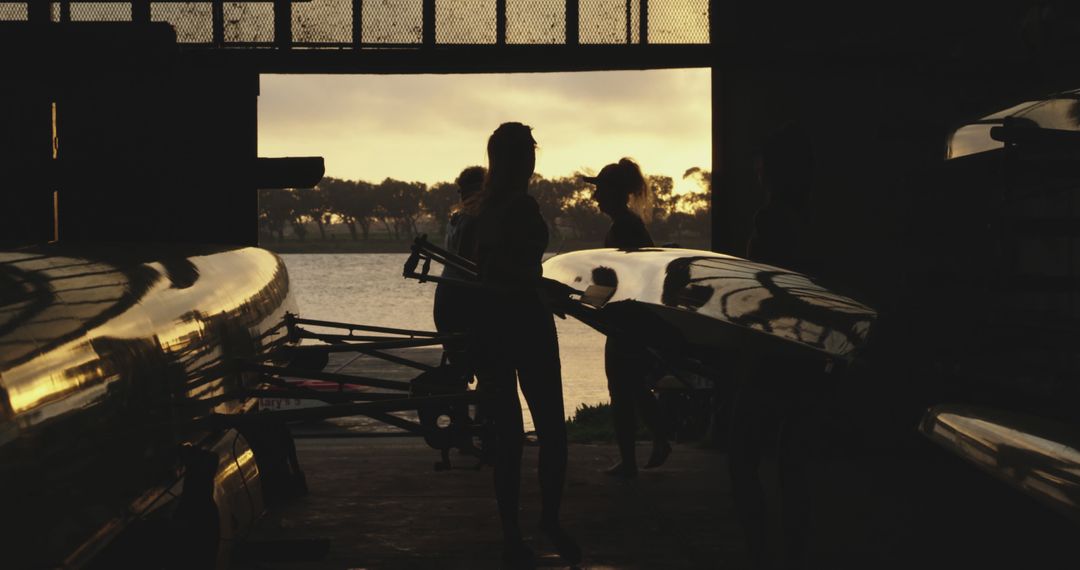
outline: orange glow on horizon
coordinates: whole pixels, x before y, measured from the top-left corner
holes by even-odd
[[[262,76],[259,106],[259,156],[324,156],[327,176],[377,183],[387,177],[430,184],[453,180],[463,167],[485,163],[485,139],[500,122],[520,121],[532,126],[539,144],[536,171],[546,177],[570,176],[577,172],[594,173],[606,164],[628,156],[639,162],[646,174],[672,177],[676,193],[701,191],[700,180],[682,177],[693,166],[711,171],[711,71],[707,69],[676,69],[668,70],[514,74],[377,76]]]

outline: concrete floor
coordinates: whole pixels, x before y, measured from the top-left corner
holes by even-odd
[[[291,561],[280,559],[245,564],[254,568],[277,569],[498,569],[501,542],[489,467],[477,472],[473,458],[453,456],[454,470],[438,473],[432,468],[439,455],[415,438],[395,438],[297,439],[298,451],[311,493],[277,510],[265,519],[256,537],[263,540],[329,539],[329,553],[319,560]],[[662,469],[641,473],[635,482],[619,482],[601,473],[618,455],[612,445],[572,445],[564,511],[565,527],[579,540],[586,554],[582,568],[604,569],[705,568],[741,568],[748,565],[734,514],[723,454],[680,444]],[[539,518],[539,491],[535,476],[537,448],[527,447],[523,470],[521,519],[526,538],[540,558],[538,567],[565,567],[534,527]]]
[[[499,567],[499,530],[489,468],[477,472],[471,457],[454,457],[454,470],[438,473],[432,468],[439,455],[414,437],[297,439],[298,450],[311,493],[269,512],[252,538],[281,553],[246,558],[235,566],[244,570],[347,569],[494,569]],[[1075,567],[1076,525],[956,459],[943,455],[891,453],[817,459],[808,472],[813,494],[809,524],[807,568],[996,568]],[[680,569],[747,568],[749,564],[734,509],[723,453],[679,444],[666,466],[626,484],[601,473],[616,457],[611,445],[572,445],[564,514],[565,528],[579,539],[586,555],[583,569]],[[528,447],[525,456],[521,519],[526,538],[540,557],[540,568],[565,568],[534,527],[539,517],[539,495],[535,477],[536,447]],[[317,538],[330,544],[324,556],[296,559],[292,541]],[[763,464],[762,475],[773,521],[778,520],[775,470]]]
[[[1076,525],[946,453],[915,433],[916,417],[891,417],[886,397],[852,385],[819,410],[814,448],[805,473],[811,494],[807,524],[807,568],[993,568],[1076,567]],[[489,468],[476,472],[473,458],[453,456],[455,470],[439,473],[432,468],[439,456],[418,438],[396,437],[370,438],[333,437],[383,429],[360,419],[294,426],[301,463],[307,475],[310,495],[273,510],[263,521],[253,539],[266,541],[263,556],[246,557],[237,567],[254,570],[335,569],[493,569],[498,567],[501,541]],[[749,563],[734,509],[724,453],[679,444],[666,466],[625,484],[602,474],[618,454],[612,445],[572,445],[564,512],[564,527],[578,539],[585,552],[584,569],[680,569],[747,568]],[[539,516],[539,492],[535,477],[536,447],[528,447],[525,454],[521,522],[542,567],[564,567],[534,528]],[[780,534],[775,458],[766,457],[761,469],[775,545]],[[372,360],[334,363],[345,371],[406,380],[413,372]],[[328,552],[317,559],[297,560],[294,541],[316,538],[329,543]],[[426,361],[436,352],[413,351],[411,356]]]

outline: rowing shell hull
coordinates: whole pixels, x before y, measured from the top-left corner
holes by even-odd
[[[1004,411],[964,405],[939,405],[927,410],[919,429],[928,438],[944,448],[1037,500],[1080,522],[1080,439],[1074,426],[1061,424],[1036,417]]]
[[[615,290],[600,312],[620,320],[623,328],[635,330],[644,337],[662,340],[676,335],[678,341],[708,352],[745,350],[780,351],[850,361],[866,344],[877,313],[872,308],[826,289],[803,274],[714,252],[669,248],[647,248],[635,250],[597,249],[572,252],[555,256],[544,262],[544,276],[581,291],[595,285]]]
[[[177,448],[184,442],[220,456],[214,495],[226,532],[255,518],[261,509],[257,466],[245,441],[237,432],[184,429],[191,419],[214,413],[243,413],[255,406],[251,399],[230,399],[231,395],[256,384],[258,377],[237,372],[235,359],[257,356],[288,340],[282,323],[286,312],[296,312],[284,264],[273,253],[255,248],[127,244],[68,247],[55,245],[0,252],[0,501],[5,530],[0,536],[0,552],[13,567],[80,567],[134,519],[157,507],[179,481]]]

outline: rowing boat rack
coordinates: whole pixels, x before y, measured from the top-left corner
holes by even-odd
[[[233,427],[249,433],[278,430],[274,428],[288,423],[316,421],[349,416],[365,416],[424,438],[427,444],[441,452],[441,460],[434,465],[437,470],[451,469],[449,450],[455,448],[474,453],[473,438],[486,428],[470,412],[470,406],[479,406],[478,392],[468,388],[474,374],[468,334],[452,334],[302,318],[286,313],[283,324],[287,329],[290,342],[259,357],[237,362],[238,371],[259,374],[259,388],[230,393],[220,399],[276,397],[314,400],[327,404],[319,407],[264,411],[244,414],[212,414],[197,421],[219,427]],[[452,282],[461,287],[486,287],[477,281],[477,267],[470,261],[430,245],[423,239],[418,239],[404,271],[404,277],[428,281]],[[331,353],[347,353],[376,358],[417,371],[416,377],[406,381],[324,371]],[[440,364],[435,366],[387,351],[426,346],[444,346],[444,352]],[[470,280],[457,280],[427,275],[433,259],[443,264],[457,266]],[[296,380],[315,380],[339,385],[336,391],[317,390],[297,385]],[[393,413],[416,411],[417,422]],[[422,255],[426,256],[421,274],[414,271]],[[344,390],[349,386],[370,388],[364,391]]]
[[[467,388],[473,371],[456,359],[453,364],[445,356],[437,367],[386,351],[395,349],[454,344],[465,340],[462,335],[441,335],[435,332],[402,329],[301,318],[287,313],[285,321],[291,340],[307,344],[286,345],[258,359],[239,362],[240,371],[259,374],[263,385],[273,389],[248,390],[243,394],[248,397],[278,397],[317,400],[328,405],[310,408],[264,411],[254,414],[211,416],[208,420],[239,428],[255,428],[268,423],[287,423],[313,421],[350,416],[365,416],[423,437],[427,444],[441,452],[441,461],[435,464],[438,470],[450,469],[449,452],[451,448],[472,450],[472,438],[481,428],[470,419],[469,406],[477,403],[476,392]],[[419,374],[409,381],[395,380],[322,371],[332,353],[350,352],[377,358],[417,370]],[[323,391],[295,385],[295,380],[315,380],[336,384],[341,388],[355,386],[370,388],[370,391]],[[412,421],[392,414],[405,411],[416,411],[419,421]],[[307,327],[330,329],[334,332],[317,332]]]

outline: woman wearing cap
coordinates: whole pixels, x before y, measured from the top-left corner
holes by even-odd
[[[529,406],[540,444],[538,468],[542,499],[541,531],[552,541],[563,560],[574,565],[582,559],[579,546],[559,525],[559,513],[565,482],[568,449],[562,393],[559,347],[553,317],[541,293],[542,258],[548,243],[548,230],[537,203],[526,191],[535,166],[535,143],[529,127],[520,123],[504,123],[490,136],[487,147],[489,164],[484,186],[484,197],[477,223],[477,258],[481,281],[493,288],[487,302],[479,305],[480,371],[491,388],[485,408],[491,412],[495,428],[495,490],[504,536],[503,567],[531,567],[533,554],[523,541],[518,521],[523,428],[517,380]]]
[[[605,347],[605,368],[612,405],[613,420],[621,461],[606,471],[609,475],[630,479],[637,475],[635,444],[637,428],[635,406],[639,409],[643,419],[653,435],[652,451],[644,469],[656,468],[664,463],[671,451],[656,401],[648,387],[647,376],[653,365],[640,347],[631,346],[625,340],[608,338]],[[654,245],[642,218],[649,214],[648,186],[639,166],[627,157],[618,162],[605,166],[596,177],[582,177],[587,182],[595,185],[594,198],[602,212],[611,218],[612,224],[604,240],[604,246],[622,249],[635,249]]]

